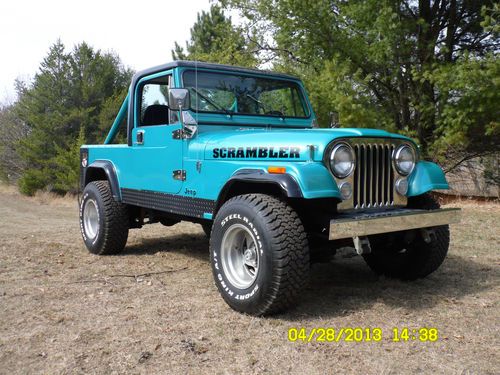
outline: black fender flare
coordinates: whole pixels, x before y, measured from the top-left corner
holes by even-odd
[[[96,160],[87,167],[84,172],[83,185],[82,189],[90,182],[96,180],[95,176],[100,175],[103,171],[109,183],[113,198],[117,201],[121,201],[121,195],[117,175],[114,165],[111,161],[105,160]]]
[[[288,198],[303,198],[302,191],[296,179],[291,175],[287,173],[279,174],[271,174],[259,169],[243,169],[238,171],[229,178],[221,190],[218,197],[216,207],[220,207],[221,203],[225,200],[228,192],[235,183],[240,182],[263,184],[271,184],[279,187],[283,194]]]

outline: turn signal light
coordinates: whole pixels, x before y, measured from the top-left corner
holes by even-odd
[[[286,168],[284,167],[283,167],[272,166],[268,167],[268,172],[274,174],[282,174],[286,173]]]

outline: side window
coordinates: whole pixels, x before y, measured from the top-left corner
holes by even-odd
[[[170,75],[153,79],[144,83],[141,88],[140,99],[140,122],[139,126],[146,126],[170,124],[177,121],[177,117],[175,113],[169,110],[168,103],[168,90],[170,86],[171,77]]]

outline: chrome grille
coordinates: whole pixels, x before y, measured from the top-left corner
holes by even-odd
[[[396,145],[391,144],[363,143],[361,142],[353,145],[356,157],[356,166],[353,178],[353,205],[355,209],[389,206],[394,205],[394,174],[392,162],[392,154]]]

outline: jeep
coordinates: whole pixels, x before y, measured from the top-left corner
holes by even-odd
[[[335,249],[350,247],[363,257],[369,267],[378,274],[408,280],[422,278],[434,272],[445,259],[450,241],[449,224],[458,222],[460,213],[458,209],[442,209],[429,191],[449,188],[444,174],[438,165],[421,159],[417,144],[407,137],[377,129],[355,128],[318,128],[316,117],[303,84],[298,78],[285,74],[230,66],[189,61],[177,61],[139,72],[133,76],[129,91],[103,145],[82,145],[81,150],[81,197],[79,209],[80,227],[85,245],[92,254],[118,254],[126,245],[129,229],[155,223],[171,226],[183,220],[200,224],[209,239],[210,262],[216,286],[226,303],[235,310],[254,315],[272,314],[292,306],[308,279],[311,257],[334,253]],[[126,133],[127,144],[113,144],[120,130]]]

